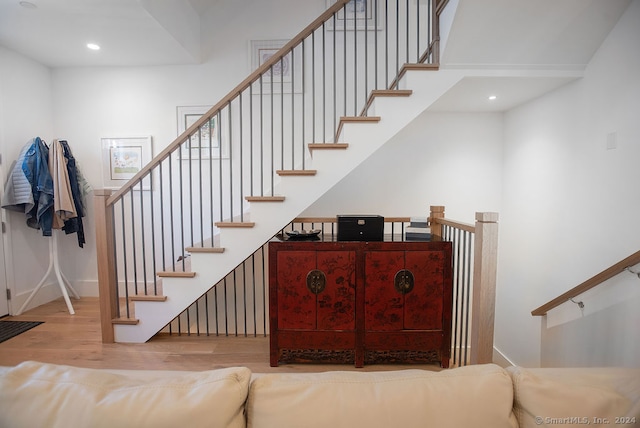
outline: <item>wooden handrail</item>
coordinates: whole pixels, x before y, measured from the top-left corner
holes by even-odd
[[[476,232],[476,227],[474,224],[461,222],[448,219],[444,218],[434,218],[434,222],[442,225],[446,225],[458,229],[472,233]]]
[[[168,157],[192,134],[209,120],[220,110],[231,102],[273,66],[283,58],[295,47],[320,27],[346,4],[351,0],[337,0],[335,3],[296,36],[287,43],[275,54],[266,61],[189,127],[124,185],[110,197],[107,202],[107,206],[111,206],[149,174],[155,167]]]
[[[449,1],[450,0],[436,0],[435,3],[435,9],[437,14],[440,14],[444,8],[445,8]]]
[[[536,309],[530,313],[534,316],[541,316],[546,315],[548,311],[591,289],[609,279],[617,275],[630,267],[640,263],[640,251],[638,251],[601,272],[584,282]]]
[[[294,219],[293,218],[292,223],[337,223],[337,217],[298,217]],[[390,223],[401,222],[410,222],[412,218],[408,217],[384,217],[384,222]]]
[[[476,225],[444,218],[434,218],[432,221],[431,217],[427,217],[428,222],[432,223],[436,223],[440,225],[446,225],[458,229],[472,233],[476,232]],[[337,217],[298,217],[293,219],[292,223],[337,223]],[[411,217],[384,217],[384,222],[388,223],[409,222],[411,221]]]

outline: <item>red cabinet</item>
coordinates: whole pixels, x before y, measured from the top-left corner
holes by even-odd
[[[366,251],[365,256],[365,331],[435,330],[442,330],[443,322],[443,299],[444,293],[443,270],[443,251]]]
[[[452,281],[451,276],[451,242],[370,242],[274,241],[269,244],[270,292],[270,326],[271,366],[277,366],[280,361],[300,362],[305,361],[354,362],[359,368],[366,363],[399,362],[440,362],[443,367],[447,367],[450,354]]]
[[[305,251],[285,250],[277,252],[276,258],[277,308],[277,324],[280,329],[319,330],[355,330],[355,251]]]

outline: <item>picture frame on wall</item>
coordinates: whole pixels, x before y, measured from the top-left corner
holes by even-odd
[[[334,19],[327,20],[327,25],[330,30],[354,30],[354,28],[358,30],[368,30],[375,31],[383,29],[383,21],[381,11],[381,6],[384,2],[381,0],[352,0],[336,14],[334,29]],[[326,0],[326,7],[328,8],[337,2],[335,0]],[[377,18],[378,18],[376,23],[376,5],[378,9]]]
[[[104,188],[111,189],[118,189],[139,172],[152,160],[152,140],[151,136],[141,136],[139,137],[110,137],[101,139],[103,166],[103,182]],[[151,186],[151,177],[144,179],[142,183],[142,190],[150,190]],[[140,190],[139,185],[137,190]]]
[[[181,152],[181,159],[186,160],[211,159],[228,158],[228,155],[220,144],[220,130],[217,116],[214,116],[201,127],[200,135],[194,134],[182,145]],[[202,106],[177,106],[177,136],[183,133],[206,113],[213,106],[204,105]]]
[[[295,49],[286,55],[271,68],[262,75],[262,87],[264,93],[292,93],[290,92],[299,93],[302,91],[301,79],[302,63],[302,55],[300,49]],[[261,66],[280,50],[290,40],[250,40],[250,55],[251,71],[253,72]]]

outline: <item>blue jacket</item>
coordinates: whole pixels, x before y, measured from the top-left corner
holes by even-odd
[[[48,162],[48,148],[44,142],[38,137],[36,137],[27,151],[23,163],[22,167],[26,177],[32,187],[32,192],[34,200],[34,206],[30,212],[26,213],[28,226],[42,229],[43,236],[51,236],[52,232],[54,195],[53,192],[53,181],[49,171]]]

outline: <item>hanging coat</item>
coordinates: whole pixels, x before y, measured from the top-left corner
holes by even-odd
[[[82,219],[85,215],[84,196],[81,184],[82,178],[78,167],[76,161],[66,140],[60,140],[66,162],[70,185],[71,192],[77,216],[69,219],[65,221],[63,229],[66,234],[77,233],[78,245],[82,248],[85,242],[85,238]]]
[[[2,207],[8,210],[20,212],[24,214],[30,212],[35,205],[31,185],[25,174],[22,166],[27,152],[33,143],[33,139],[31,142],[25,145],[22,149],[16,161],[14,161],[10,169],[10,173],[5,186],[2,202]]]
[[[54,140],[49,151],[49,169],[53,180],[54,198],[54,212],[53,225],[54,229],[61,229],[66,220],[77,217],[77,214],[71,189],[70,179],[67,164],[67,160],[64,154],[64,149],[59,140]]]

